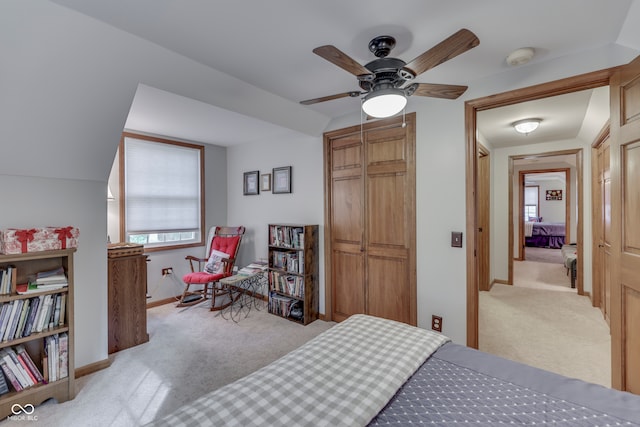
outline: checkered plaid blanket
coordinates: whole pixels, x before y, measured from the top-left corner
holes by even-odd
[[[365,315],[354,315],[269,365],[237,381],[205,395],[170,415],[149,425],[156,426],[315,426],[364,426],[381,410],[426,358],[449,339],[445,336],[397,322]]]

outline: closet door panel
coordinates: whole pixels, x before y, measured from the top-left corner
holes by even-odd
[[[367,301],[368,313],[372,315],[407,323],[411,322],[409,309],[411,302],[409,289],[410,283],[404,278],[406,277],[407,265],[405,257],[400,257],[377,255],[372,255],[368,257],[368,294]]]

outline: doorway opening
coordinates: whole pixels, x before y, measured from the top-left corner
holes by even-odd
[[[575,168],[575,173],[571,174],[569,188],[563,188],[563,199],[571,193],[575,193],[570,206],[565,208],[566,242],[575,243],[578,259],[584,260],[578,267],[576,286],[580,286],[578,293],[583,295],[585,276],[583,266],[589,265],[590,259],[584,259],[583,230],[585,219],[582,205],[584,192],[582,180],[584,174],[583,165],[583,149],[589,148],[591,141],[584,144],[567,144],[571,149],[564,149],[562,144],[541,145],[539,152],[529,146],[529,151],[497,150],[492,146],[490,140],[482,139],[482,132],[477,133],[478,125],[478,113],[493,109],[585,90],[608,86],[608,71],[585,75],[467,102],[466,106],[467,130],[467,202],[468,208],[467,249],[467,294],[467,345],[479,348],[479,283],[478,276],[482,236],[478,230],[480,211],[478,165],[477,151],[479,143],[488,143],[492,158],[491,167],[495,168],[496,162],[504,162],[499,171],[491,170],[492,188],[491,200],[509,199],[492,203],[491,221],[496,231],[491,234],[490,256],[491,260],[491,283],[511,288],[514,282],[514,259],[524,259],[524,232],[525,204],[520,192],[518,162],[535,158],[539,162],[553,160],[552,156],[571,156],[575,164],[565,168]],[[589,284],[587,291],[591,289],[591,272],[587,277]],[[537,167],[527,166],[528,170],[535,171]],[[546,189],[539,195],[546,198]],[[505,193],[497,195],[497,188]],[[586,254],[590,258],[591,254],[589,249]]]
[[[467,149],[466,150],[466,187],[467,225],[466,229],[467,269],[467,345],[474,348],[478,348],[478,261],[477,257],[478,243],[478,231],[477,212],[479,203],[477,193],[478,184],[477,169],[477,155],[479,143],[477,133],[478,113],[499,107],[518,104],[526,101],[535,100],[591,89],[608,86],[611,70],[603,70],[538,85],[468,101],[465,104],[465,111],[466,123],[465,128]],[[492,261],[492,282],[497,282],[495,269]],[[493,223],[497,223],[495,208],[491,213]],[[492,172],[492,181],[498,181],[498,177]],[[492,249],[500,246],[495,242],[491,242]],[[508,236],[507,242],[513,241],[513,236]],[[491,259],[496,259],[492,253]]]

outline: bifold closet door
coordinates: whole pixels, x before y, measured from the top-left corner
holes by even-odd
[[[415,208],[415,115],[408,115],[405,126],[397,119],[365,124],[361,132],[359,126],[325,134],[325,169],[328,175],[327,222],[330,263],[330,294],[327,299],[330,303],[331,318],[339,322],[356,313],[365,313],[416,325]]]

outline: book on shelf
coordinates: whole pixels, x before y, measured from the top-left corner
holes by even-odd
[[[44,349],[46,353],[47,358],[48,374],[48,381],[51,382],[56,381],[60,379],[59,374],[59,338],[58,334],[45,337],[45,344]]]
[[[24,303],[24,300],[14,300],[12,306],[7,325],[7,327],[4,331],[2,338],[3,341],[7,341],[12,338],[14,333],[17,326],[17,319]]]
[[[52,303],[52,294],[48,294],[44,296],[42,303],[41,311],[39,309],[39,314],[36,320],[35,332],[41,332],[45,329],[45,325],[48,327],[49,322],[48,321],[50,314]]]
[[[31,357],[24,346],[21,344],[17,346],[16,345],[15,350],[19,358],[21,358],[25,363],[27,367],[34,377],[37,383],[43,383],[44,379],[43,375],[37,367],[33,361]]]
[[[65,318],[66,304],[67,294],[61,294],[61,298],[60,311],[58,326],[63,326],[65,323]]]
[[[28,282],[26,283],[17,284],[16,287],[16,292],[21,295],[29,294],[39,292],[37,285],[35,282]]]
[[[66,318],[67,293],[59,293],[34,296],[30,298],[20,299],[10,301],[1,304],[0,309],[0,341],[9,341],[23,337],[27,337],[33,333],[37,333],[55,328],[64,326]]]
[[[68,286],[68,283],[37,284],[34,280],[29,282],[16,285],[16,292],[21,295],[31,294],[41,292],[53,290],[62,289]]]
[[[0,294],[9,295],[12,291],[12,286],[16,279],[16,267],[11,265],[0,269]]]
[[[30,306],[29,311],[23,332],[21,337],[26,337],[30,335],[32,330],[34,321],[35,321],[42,298],[40,297],[34,297],[30,299]]]
[[[6,375],[4,374],[2,369],[0,369],[0,396],[9,392],[9,388],[7,382]]]
[[[11,311],[13,303],[13,300],[12,302],[4,303],[0,309],[0,341],[6,329],[6,326],[8,322],[9,314]]]
[[[58,346],[58,358],[57,356],[58,364],[58,379],[66,378],[68,375],[68,333],[63,333],[59,335]]]
[[[31,379],[31,378],[20,363],[15,353],[9,348],[4,348],[0,350],[0,358],[5,361],[10,371],[14,374],[22,389],[28,388],[35,384]]]
[[[304,278],[301,276],[297,276],[282,274],[276,271],[272,271],[270,274],[270,282],[272,285],[272,290],[299,298],[304,298]]]
[[[304,247],[304,228],[296,226],[271,225],[269,235],[269,244],[273,246],[279,246],[287,248],[300,248]]]
[[[67,285],[68,284],[68,280],[64,271],[64,268],[61,266],[56,269],[38,272],[36,275],[35,281],[38,286]]]
[[[0,357],[0,367],[6,378],[12,385],[15,391],[22,391],[23,387],[13,372],[9,367],[7,363],[4,358]]]

